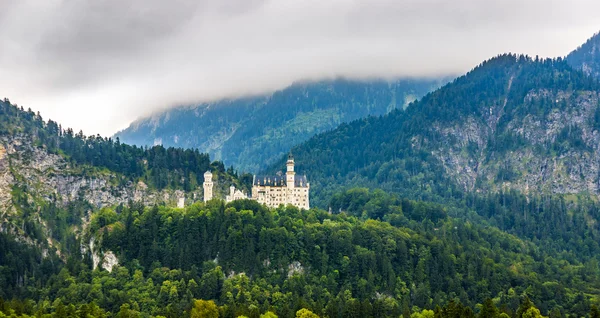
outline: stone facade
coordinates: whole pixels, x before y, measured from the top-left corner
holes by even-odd
[[[213,189],[212,172],[208,171],[204,173],[204,181],[203,185],[204,191],[204,202],[206,202],[212,199],[213,197]]]
[[[235,200],[246,199],[248,199],[248,197],[244,192],[240,190],[235,188],[236,187],[232,185],[231,187],[230,185],[230,194],[228,195],[226,195],[226,202],[231,202]]]
[[[300,176],[295,174],[294,167],[294,160],[292,155],[290,154],[286,165],[287,167],[285,178],[281,175],[273,176],[254,176],[252,191],[252,199],[256,200],[260,203],[272,207],[276,207],[289,204],[293,205],[301,209],[310,209],[309,196],[310,185],[307,181],[306,176]]]

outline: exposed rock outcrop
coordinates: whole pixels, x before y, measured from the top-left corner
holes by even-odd
[[[495,191],[511,188],[517,189],[525,193],[532,192],[569,194],[567,193],[599,193],[600,151],[600,134],[594,120],[600,100],[597,91],[582,91],[575,93],[563,91],[531,90],[522,101],[510,101],[514,104],[526,104],[545,103],[549,109],[543,113],[515,114],[509,112],[496,119],[492,111],[481,116],[470,115],[459,123],[454,122],[450,123],[436,122],[431,129],[442,139],[434,141],[425,139],[423,143],[416,146],[432,149],[431,153],[442,162],[447,174],[466,190],[491,190]],[[562,150],[559,146],[562,142],[565,145]],[[504,143],[503,147],[497,147],[500,142]],[[520,139],[522,144],[516,146]]]

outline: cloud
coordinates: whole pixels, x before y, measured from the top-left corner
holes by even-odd
[[[600,3],[595,0],[458,0],[454,1],[440,0],[231,0],[198,1],[118,0],[0,0],[0,70],[0,94],[26,107],[41,111],[42,115],[89,134],[100,133],[110,135],[136,118],[165,107],[224,97],[261,93],[284,87],[297,80],[329,78],[339,76],[357,78],[434,76],[463,73],[485,59],[500,53],[513,52],[544,56],[564,56],[600,29]]]

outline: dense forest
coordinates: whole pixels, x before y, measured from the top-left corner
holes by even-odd
[[[593,310],[598,283],[597,265],[559,258],[558,254],[541,250],[531,243],[493,228],[450,217],[444,207],[437,204],[387,197],[386,210],[381,216],[385,221],[370,219],[367,215],[383,194],[356,189],[335,198],[333,203],[348,211],[332,214],[320,210],[300,211],[293,207],[270,210],[252,201],[237,201],[226,205],[218,200],[193,205],[184,210],[157,206],[145,207],[138,204],[104,209],[95,213],[83,241],[94,237],[101,250],[116,252],[122,264],[111,271],[91,270],[90,253],[83,256],[71,255],[64,265],[54,264],[51,259],[38,263],[34,260],[17,279],[2,270],[4,283],[12,288],[1,290],[3,312],[30,315],[52,313],[59,318],[87,312],[93,316],[135,317],[141,315],[180,317],[211,309],[221,317],[256,316],[270,312],[280,317],[295,317],[300,310],[328,317],[434,317],[478,316],[483,317],[535,317],[541,315],[581,317]],[[10,262],[26,262],[29,251],[14,243],[1,245],[0,256]],[[531,308],[535,316],[524,315]],[[462,314],[447,314],[458,309]]]

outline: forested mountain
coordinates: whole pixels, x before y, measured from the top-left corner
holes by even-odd
[[[156,144],[197,149],[241,170],[255,172],[267,166],[284,154],[293,146],[307,140],[318,133],[333,129],[341,123],[372,115],[381,115],[397,108],[403,108],[410,102],[442,84],[444,80],[408,79],[392,81],[374,81],[362,82],[339,79],[338,80],[295,84],[285,89],[263,96],[220,101],[170,109],[147,118],[139,119],[128,128],[116,134],[124,143],[140,145],[152,145]]]
[[[527,194],[600,194],[600,110],[598,97],[600,86],[593,78],[571,68],[563,58],[540,60],[524,56],[505,54],[486,61],[470,72],[409,106],[405,111],[396,110],[387,115],[358,120],[317,136],[307,142],[292,149],[299,171],[305,171],[314,190],[313,203],[326,207],[328,197],[342,186],[366,186],[426,199],[461,197],[463,192],[497,192],[515,189]],[[281,161],[271,169],[278,169],[283,166]]]
[[[11,250],[20,244],[26,244],[27,248],[17,248],[12,255],[0,252],[0,284],[5,291],[13,284],[22,285],[27,276],[32,274],[41,277],[51,274],[53,268],[70,257],[80,257],[80,245],[79,236],[93,211],[104,206],[114,206],[134,201],[146,204],[174,204],[181,197],[193,201],[202,199],[202,191],[198,191],[198,185],[203,182],[203,173],[210,168],[218,180],[216,192],[220,194],[232,183],[244,188],[252,176],[238,176],[234,171],[226,171],[222,162],[210,162],[208,155],[197,151],[162,147],[140,148],[97,136],[86,137],[81,133],[75,134],[69,129],[63,129],[55,122],[42,120],[40,115],[12,104],[6,99],[0,102],[0,233],[3,246]],[[39,273],[37,269],[44,271],[46,265],[49,272]]]
[[[600,79],[600,33],[598,33],[586,41],[583,45],[579,47],[567,56],[567,62],[575,68],[581,70],[585,73],[596,78]]]
[[[442,317],[599,317],[600,291],[600,131],[600,84],[592,77],[571,67],[565,59],[536,59],[506,53],[483,63],[468,73],[403,109],[339,125],[337,129],[317,135],[292,150],[300,171],[306,172],[311,183],[311,200],[323,209],[299,210],[291,206],[271,209],[250,200],[201,202],[201,172],[214,170],[221,188],[232,183],[247,188],[250,175],[241,175],[194,149],[131,146],[109,138],[76,134],[4,100],[0,105],[0,317],[313,317]],[[196,203],[174,209],[173,199],[183,196]],[[271,171],[284,166],[280,161]]]

